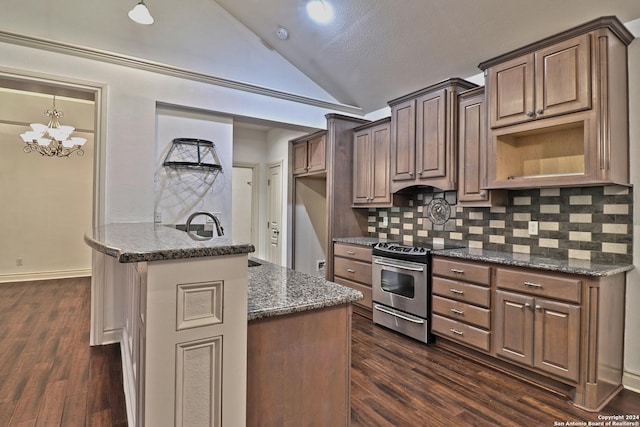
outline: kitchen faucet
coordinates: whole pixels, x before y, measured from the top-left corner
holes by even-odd
[[[186,223],[186,228],[185,230],[188,234],[190,231],[190,226],[193,219],[198,216],[203,215],[207,216],[211,218],[215,224],[218,236],[224,235],[224,231],[219,220],[216,216],[209,212],[203,211],[195,212],[189,216]]]

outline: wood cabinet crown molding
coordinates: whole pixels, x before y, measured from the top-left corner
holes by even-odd
[[[621,40],[627,46],[636,38],[622,23],[616,16],[603,16],[565,31],[543,39],[482,62],[477,66],[483,71],[493,66],[526,54],[532,53],[536,51],[583,34],[602,28],[607,28]]]
[[[427,87],[394,99],[388,102],[388,106],[392,106],[413,99],[425,94],[453,86],[457,86],[461,90],[466,90],[478,87],[478,85],[463,79],[455,77],[437,83]]]

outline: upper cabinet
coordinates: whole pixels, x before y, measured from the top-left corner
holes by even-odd
[[[458,92],[475,87],[475,84],[457,78],[453,78],[389,102],[391,109],[391,191],[395,192],[414,185],[432,186],[444,190],[456,190],[457,162],[455,145],[457,141],[457,96]]]
[[[458,100],[459,127],[458,138],[458,182],[457,201],[459,206],[483,206],[506,205],[506,190],[488,190],[484,188],[487,182],[487,119],[484,86],[460,93]]]
[[[354,207],[391,206],[391,200],[389,172],[390,168],[390,118],[386,118],[354,129],[353,200]]]
[[[591,91],[590,34],[586,34],[502,63],[490,68],[488,76],[488,85],[491,89],[491,128],[505,126],[587,109],[591,107]]]
[[[297,140],[293,143],[293,175],[297,175],[324,172],[326,169],[326,150],[325,131],[321,131],[305,137],[301,139]]]
[[[523,188],[553,186],[618,184],[629,185],[627,46],[633,39],[633,35],[614,17],[604,17],[480,64],[486,75],[488,110],[490,127],[488,138],[487,188]]]

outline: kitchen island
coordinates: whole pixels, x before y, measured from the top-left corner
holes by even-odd
[[[344,287],[254,259],[250,268],[247,254],[255,250],[251,244],[238,244],[220,236],[205,241],[173,228],[155,224],[111,224],[93,230],[84,237],[93,250],[91,345],[121,343],[126,398],[130,425],[177,426],[210,425],[225,426],[262,424],[266,419],[281,420],[297,417],[349,416],[349,374],[351,302],[362,298],[362,294]],[[307,400],[310,390],[334,395],[329,406],[321,399]],[[321,381],[313,386],[309,379]]]

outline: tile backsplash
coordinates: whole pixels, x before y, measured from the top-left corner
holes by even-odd
[[[408,207],[381,208],[369,209],[369,236],[403,241],[408,244],[419,244],[420,240],[436,238],[459,242],[472,248],[520,253],[557,258],[572,258],[589,260],[600,263],[632,263],[633,199],[631,188],[622,186],[554,188],[508,191],[508,206],[485,208],[456,206],[456,192],[444,192],[429,187],[421,188],[411,195]],[[429,215],[429,204],[434,199],[445,199],[451,207],[442,220],[449,216],[448,220],[441,224],[432,222]],[[538,225],[538,235],[529,235],[529,221],[536,221]]]

